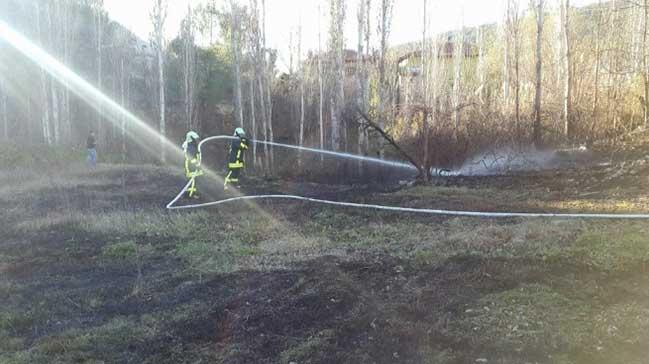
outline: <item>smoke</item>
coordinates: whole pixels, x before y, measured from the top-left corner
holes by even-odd
[[[577,149],[557,150],[537,150],[534,148],[522,149],[516,149],[509,147],[497,150],[493,150],[479,153],[468,159],[460,168],[445,173],[441,171],[440,175],[473,176],[482,176],[508,174],[520,172],[539,171],[572,167],[587,162],[591,159],[592,155],[586,148],[582,147]]]

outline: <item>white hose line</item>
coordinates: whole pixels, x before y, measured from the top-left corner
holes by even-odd
[[[283,199],[298,200],[330,205],[359,208],[364,208],[388,211],[416,213],[420,213],[451,216],[476,217],[505,218],[512,218],[516,217],[529,218],[556,218],[613,219],[649,219],[649,214],[569,214],[547,213],[520,213],[498,212],[477,212],[412,208],[345,202],[341,202],[290,195],[259,195],[255,196],[246,196],[236,197],[214,202],[205,203],[190,205],[169,207],[170,210],[176,210],[200,208],[210,207],[238,201],[265,199]]]
[[[451,216],[495,218],[549,218],[572,219],[599,219],[620,220],[624,219],[643,220],[649,220],[649,214],[611,214],[577,213],[573,214],[557,213],[532,213],[510,212],[480,212],[414,208],[345,202],[340,202],[306,197],[293,195],[267,195],[245,196],[235,197],[219,201],[206,203],[177,206],[173,205],[184,195],[191,183],[191,179],[181,191],[166,207],[168,210],[182,210],[211,207],[233,202],[266,199],[278,199],[297,200],[323,204],[337,206],[372,209],[378,210],[399,212],[416,213]],[[224,139],[236,139],[235,137],[221,136],[205,138],[199,145],[199,152],[203,143],[211,140]],[[329,152],[313,149],[311,151],[320,153]],[[386,162],[382,160],[377,160],[377,163]],[[293,149],[300,149],[298,146]],[[277,146],[287,146],[281,144]]]

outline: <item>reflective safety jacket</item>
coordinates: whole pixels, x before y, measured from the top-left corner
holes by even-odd
[[[185,173],[187,178],[191,178],[199,176],[203,174],[201,168],[201,163],[202,159],[201,154],[198,149],[198,145],[197,141],[183,143],[183,148],[185,156]]]
[[[231,145],[229,153],[228,166],[229,169],[240,169],[244,167],[244,153],[248,148],[248,140],[245,138],[239,138],[238,140],[234,140]]]

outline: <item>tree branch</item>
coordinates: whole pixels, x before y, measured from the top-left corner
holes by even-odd
[[[414,158],[413,158],[400,147],[394,139],[377,124],[371,120],[369,116],[357,108],[356,110],[361,117],[367,125],[376,131],[391,145],[406,159],[418,170],[420,176],[424,176],[425,172],[423,171],[423,167],[418,164]]]

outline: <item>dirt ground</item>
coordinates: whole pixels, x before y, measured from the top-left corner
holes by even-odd
[[[648,222],[529,219],[480,219],[393,213],[329,207],[300,202],[268,201],[192,211],[168,212],[163,207],[185,183],[176,170],[158,167],[104,166],[93,172],[76,169],[65,171],[1,173],[0,197],[0,363],[540,363],[645,363],[649,353],[649,226]],[[484,211],[649,212],[649,160],[640,153],[631,160],[618,158],[588,169],[577,168],[503,176],[438,179],[431,184],[412,187],[386,186],[338,186],[248,178],[243,187],[245,193],[294,193],[323,198],[403,206]],[[218,188],[205,188],[202,201],[223,197]]]

